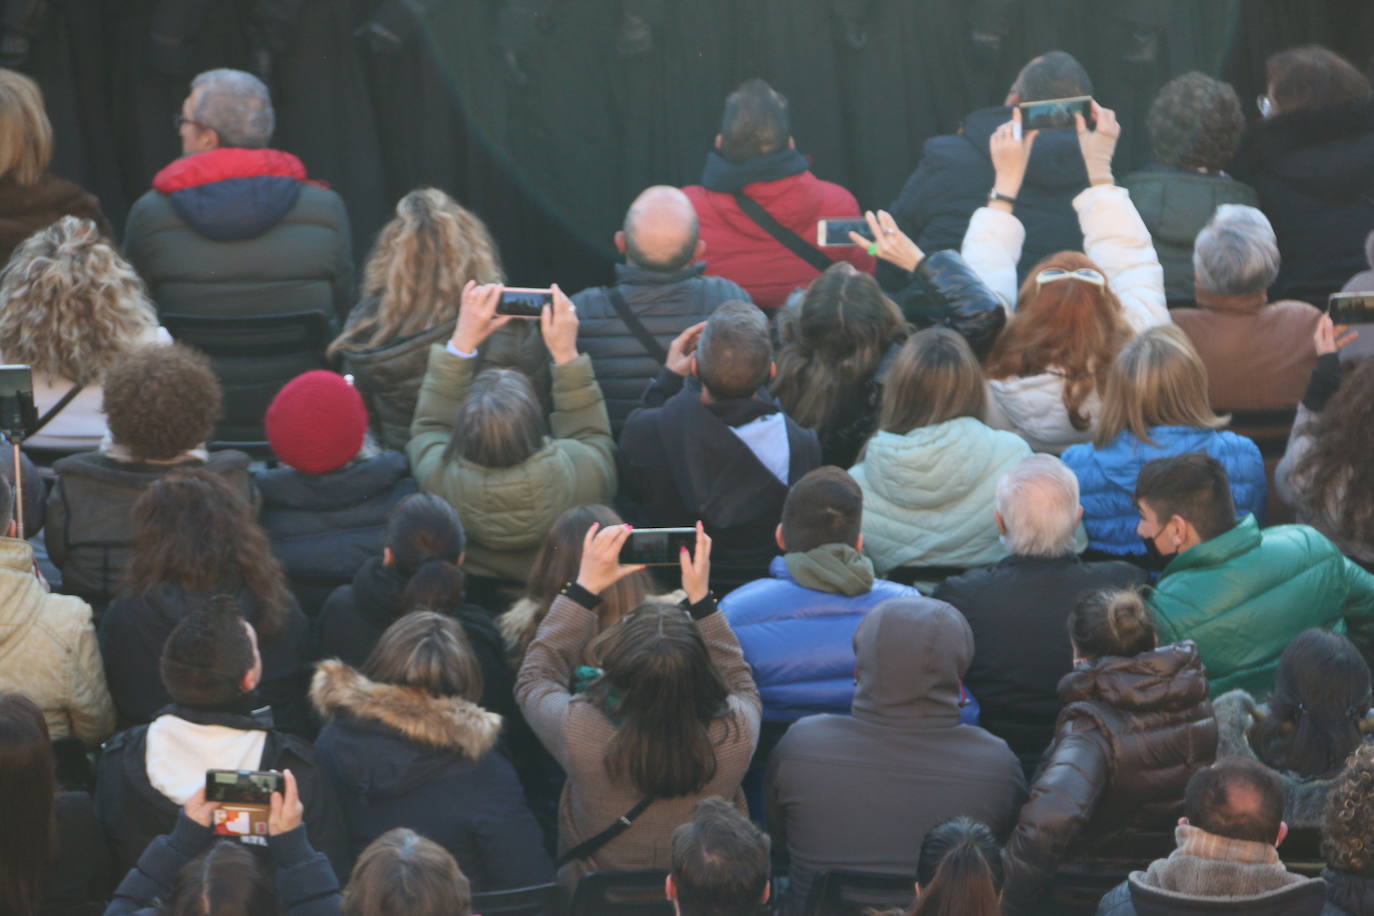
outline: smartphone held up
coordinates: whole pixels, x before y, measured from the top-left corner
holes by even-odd
[[[538,319],[541,315],[543,307],[553,303],[553,288],[502,287],[496,310],[496,315],[528,319]]]
[[[1026,132],[1034,130],[1057,128],[1074,128],[1076,124],[1074,115],[1079,113],[1090,130],[1094,128],[1092,105],[1092,96],[1080,96],[1020,103],[1018,107],[1021,115],[1021,131]]]
[[[222,803],[213,813],[212,829],[215,834],[225,836],[236,836],[247,842],[265,843],[268,832],[271,794],[284,792],[284,777],[280,772],[212,769],[206,771],[205,800]]]

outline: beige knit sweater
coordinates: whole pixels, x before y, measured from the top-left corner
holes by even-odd
[[[597,633],[598,616],[565,597],[557,597],[527,651],[516,682],[516,698],[528,723],[569,775],[560,802],[559,845],[560,854],[602,831],[639,802],[643,795],[629,782],[612,782],[602,759],[616,731],[600,710],[584,696],[571,694],[569,688],[584,643]],[[588,871],[669,868],[672,831],[691,817],[691,809],[700,798],[718,796],[732,800],[742,812],[746,810],[740,784],[758,741],[762,703],[739,645],[724,615],[716,612],[698,621],[699,631],[730,692],[728,703],[730,716],[716,719],[709,728],[717,749],[717,775],[695,795],[655,801],[628,829],[602,847],[589,859],[571,863],[560,872],[560,878],[570,883]]]

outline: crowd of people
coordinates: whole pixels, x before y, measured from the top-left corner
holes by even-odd
[[[847,189],[817,179],[791,133],[786,98],[758,79],[730,94],[699,186],[646,188],[626,209],[614,284],[569,294],[552,284],[537,315],[509,314],[500,252],[478,216],[433,187],[405,195],[356,278],[344,202],[271,144],[273,102],[257,77],[227,69],[197,75],[176,120],[184,155],[157,174],[116,242],[95,198],[47,171],[53,139],[35,83],[0,69],[0,362],[30,366],[35,415],[6,433],[20,446],[0,471],[0,791],[11,817],[0,846],[0,914],[467,914],[491,891],[556,884],[569,896],[588,874],[661,870],[661,910],[689,914],[822,913],[846,873],[885,877],[897,914],[1374,914],[1374,470],[1370,463],[1374,372],[1351,328],[1322,313],[1328,293],[1374,291],[1374,91],[1367,76],[1329,50],[1309,46],[1275,53],[1251,124],[1229,85],[1189,72],[1162,88],[1147,121],[1158,164],[1118,181],[1112,167],[1120,124],[1103,104],[1033,129],[1021,103],[1093,95],[1090,75],[1060,50],[1029,61],[1001,105],[970,114],[958,134],[934,138],[890,209],[863,212]],[[187,316],[272,320],[308,312],[330,330],[326,364],[279,387],[261,420],[268,449],[253,454],[216,437],[227,396],[215,360],[168,332]],[[278,788],[252,830],[206,790],[208,770],[276,771]],[[625,563],[643,529],[680,528],[676,553]],[[861,224],[842,245],[812,243],[820,220]]]

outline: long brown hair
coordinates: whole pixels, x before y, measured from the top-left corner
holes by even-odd
[[[1001,886],[1003,878],[1001,852],[992,833],[984,824],[967,817],[957,817],[932,828],[922,842],[917,873],[922,889],[910,912],[914,916],[1001,916]]]
[[[239,843],[229,840],[220,840],[204,853],[186,864],[179,873],[165,909],[166,916],[258,916],[278,913],[278,903],[272,878],[264,870],[253,853]]]
[[[1299,507],[1311,516],[1329,515],[1339,527],[1338,534],[1342,539],[1361,544],[1374,543],[1374,488],[1368,484],[1374,480],[1374,449],[1370,449],[1370,431],[1374,429],[1374,359],[1363,359],[1346,372],[1339,389],[1310,428],[1311,446],[1297,463],[1292,476],[1303,481],[1296,496]]]
[[[361,297],[377,299],[376,309],[350,324],[330,346],[329,355],[375,347],[457,319],[462,289],[469,279],[481,284],[505,282],[496,245],[481,219],[435,187],[412,190],[397,203],[395,217],[380,232],[364,269]]]
[[[517,655],[522,655],[547,613],[549,607],[562,588],[576,578],[581,560],[584,537],[593,523],[604,527],[623,524],[623,519],[612,509],[603,505],[584,505],[570,508],[559,517],[546,536],[533,561],[525,593],[525,598],[536,606],[536,612],[518,635],[514,648]],[[653,582],[646,572],[640,571],[624,577],[601,593],[601,600],[597,609],[600,630],[604,632],[645,601]]]
[[[888,348],[905,336],[909,329],[899,310],[885,295],[872,276],[855,270],[848,262],[839,262],[824,272],[808,288],[802,300],[794,330],[795,336],[784,344],[777,357],[777,374],[770,388],[788,415],[800,425],[812,428],[825,428],[834,422],[838,413],[853,407],[852,400],[877,371]]]
[[[472,903],[470,883],[451,854],[442,847],[406,828],[395,828],[379,836],[358,857],[343,897],[340,910],[344,916],[470,916]]]
[[[982,420],[985,414],[986,398],[984,382],[978,360],[962,336],[947,328],[934,327],[921,330],[909,338],[895,357],[884,382],[879,423],[880,430],[903,435],[914,429],[935,425],[958,417],[971,417]]]
[[[646,602],[612,629],[601,646],[600,661],[605,674],[587,691],[619,725],[603,758],[611,779],[628,781],[641,793],[655,797],[681,797],[699,790],[714,778],[717,767],[714,743],[708,731],[713,720],[727,714],[729,691],[690,615],[678,606]]]
[[[1049,256],[1031,270],[1019,291],[1017,308],[986,361],[986,377],[998,380],[1053,371],[1063,376],[1063,402],[1074,429],[1086,430],[1091,422],[1081,409],[1092,392],[1102,393],[1107,369],[1118,352],[1133,337],[1120,302],[1108,286],[1099,287],[1073,278],[1037,286],[1036,276],[1048,267],[1073,271],[1084,267],[1102,271],[1081,252],[1065,251]]]
[[[42,898],[42,881],[53,853],[55,840],[54,809],[56,782],[54,758],[48,730],[41,710],[27,697],[17,693],[0,695],[0,784],[4,791],[5,828],[0,834],[0,912],[10,916],[35,916]]]
[[[209,594],[247,592],[256,602],[256,617],[251,621],[259,635],[267,641],[284,631],[291,605],[282,568],[272,552],[268,538],[252,516],[252,508],[245,498],[220,476],[205,470],[176,470],[155,481],[136,502],[132,514],[134,552],[126,578],[126,587],[144,594],[159,586],[170,585],[189,593]]]
[[[1151,327],[1128,343],[1117,356],[1109,370],[1094,434],[1094,444],[1099,448],[1107,446],[1123,431],[1129,430],[1139,441],[1154,445],[1148,434],[1152,426],[1172,426],[1214,429],[1225,426],[1229,418],[1214,414],[1209,403],[1207,370],[1186,334],[1175,324]]]

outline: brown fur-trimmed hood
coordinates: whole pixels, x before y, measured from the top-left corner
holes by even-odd
[[[319,662],[312,682],[310,696],[317,711],[327,720],[342,712],[357,718],[380,723],[410,740],[435,747],[454,750],[471,759],[480,758],[493,749],[501,733],[502,717],[462,698],[433,696],[414,688],[374,682],[337,659]]]

